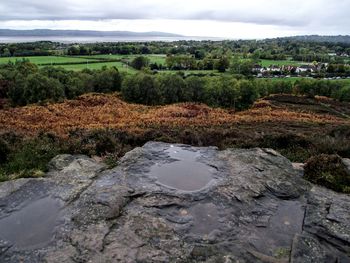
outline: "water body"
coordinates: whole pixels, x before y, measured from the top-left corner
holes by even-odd
[[[19,210],[13,212],[7,217],[0,219],[0,238],[13,244],[20,249],[34,249],[42,247],[49,243],[52,239],[54,235],[54,231],[59,222],[61,207],[62,209],[62,202],[56,199],[49,197],[44,197],[28,204]]]
[[[66,36],[68,37],[60,36],[40,36],[12,37],[0,36],[0,43],[23,43],[27,42],[48,41],[64,43],[90,43],[113,42],[145,42],[160,41],[169,42],[181,40],[195,40],[199,41],[204,40],[224,40],[220,38],[198,37],[148,37],[144,36],[140,37],[78,37]]]
[[[198,157],[201,156],[199,152],[187,150],[179,147],[170,147],[166,152],[169,156],[172,161],[168,163],[162,163],[151,166],[150,175],[157,178],[158,183],[174,189],[185,191],[197,191],[202,189],[208,185],[213,179],[213,175],[214,169],[211,167],[203,163],[198,161]]]

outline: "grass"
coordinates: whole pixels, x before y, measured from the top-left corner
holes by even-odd
[[[166,55],[162,54],[151,54],[149,55],[100,55],[84,56],[81,58],[100,59],[120,59],[126,60],[130,62],[136,57],[139,56],[144,56],[150,59],[150,63],[155,63],[165,65]]]
[[[16,60],[20,60],[25,59],[35,64],[42,64],[61,63],[70,63],[83,62],[87,60],[83,58],[74,57],[70,57],[50,56],[33,56],[31,57],[1,57],[0,60],[0,64],[5,64],[9,62],[9,61],[14,62],[16,62]]]
[[[269,60],[263,59],[260,64],[264,67],[268,67],[272,65],[281,66],[286,65],[294,66],[298,66],[305,63],[300,62],[300,61],[282,60]]]
[[[293,82],[293,83],[298,80],[303,79],[305,79],[305,77],[290,77],[288,78],[262,78],[260,79],[275,81],[282,81]],[[350,84],[350,79],[332,79],[329,81],[337,81],[347,83],[345,84]],[[311,79],[313,79],[312,77]]]
[[[121,72],[135,73],[138,71],[130,67],[126,67],[122,62],[100,62],[102,63],[97,63],[87,64],[89,63],[83,64],[79,64],[61,65],[57,65],[57,67],[62,67],[66,69],[67,70],[79,71],[87,68],[90,69],[100,69],[104,66],[111,67],[115,67]]]
[[[215,74],[215,75],[219,74],[223,74],[225,73],[220,73],[216,70],[160,70],[157,72],[164,74],[171,73],[169,74],[174,73],[172,74],[181,72],[184,73],[185,75],[196,74],[201,74],[206,75]]]
[[[54,66],[59,66],[64,68],[67,70],[72,70],[77,71],[82,70],[86,68],[91,69],[100,69],[104,66],[111,67],[116,67],[123,72],[134,73],[138,72],[136,70],[130,67],[126,67],[124,63],[116,61],[110,62],[104,61],[108,59],[111,60],[124,60],[130,62],[139,55],[95,55],[91,56],[42,56],[20,57],[4,57],[0,58],[0,64],[5,64],[9,62],[9,61],[14,62],[18,60],[26,59],[40,67],[48,64]],[[155,63],[164,65],[166,57],[165,55],[159,55],[154,54],[150,55],[144,55],[149,58],[151,63]],[[66,63],[65,65],[53,65],[56,64],[61,64]],[[101,61],[101,63],[96,63],[96,61]],[[74,64],[76,63],[83,63],[81,64]],[[90,61],[95,63],[89,63]]]

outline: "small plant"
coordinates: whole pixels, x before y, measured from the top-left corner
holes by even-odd
[[[29,139],[24,141],[17,146],[8,156],[8,161],[4,165],[3,171],[12,179],[24,177],[41,177],[47,169],[47,164],[52,158],[60,153],[60,148],[55,139],[49,137],[44,136],[33,139]]]
[[[7,161],[8,156],[9,152],[9,148],[6,142],[0,139],[0,164],[1,164]]]
[[[305,178],[311,182],[315,184],[321,185],[331,189],[339,192],[350,193],[350,172],[345,165],[341,157],[337,155],[330,155],[322,154],[312,157],[307,160],[305,167]]]

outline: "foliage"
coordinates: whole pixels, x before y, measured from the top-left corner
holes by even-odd
[[[7,161],[9,152],[10,151],[8,145],[4,140],[0,139],[0,164],[1,164]]]
[[[39,176],[43,173],[41,171],[47,171],[47,163],[55,156],[60,153],[60,148],[55,138],[51,136],[39,136],[32,139],[28,139],[21,142],[17,145],[15,147],[8,156],[8,160],[3,167],[2,172],[5,172],[10,175],[14,178],[21,177],[34,177]]]
[[[121,84],[122,80],[120,75],[117,69],[113,68],[109,69],[105,68],[100,71],[97,71],[93,76],[93,83],[94,91],[97,92],[103,92],[120,91],[121,87]]]
[[[150,62],[150,60],[146,57],[142,56],[138,56],[136,57],[132,60],[131,65],[132,67],[138,70],[140,70],[144,68],[148,67],[148,66]]]
[[[334,190],[340,192],[350,193],[350,171],[346,167],[341,158],[337,155],[330,155],[323,154],[316,156],[314,156],[307,160],[305,167],[305,178],[311,182],[316,184],[321,185]]]

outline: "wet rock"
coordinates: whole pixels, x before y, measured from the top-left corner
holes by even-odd
[[[232,149],[221,151],[213,147],[196,147],[151,142],[126,154],[115,169],[106,170],[105,166],[86,156],[59,155],[50,162],[50,170],[44,179],[24,179],[0,184],[0,262],[6,262],[299,262],[349,262],[350,246],[350,197],[309,183],[300,176],[300,171],[285,158],[272,149]]]

